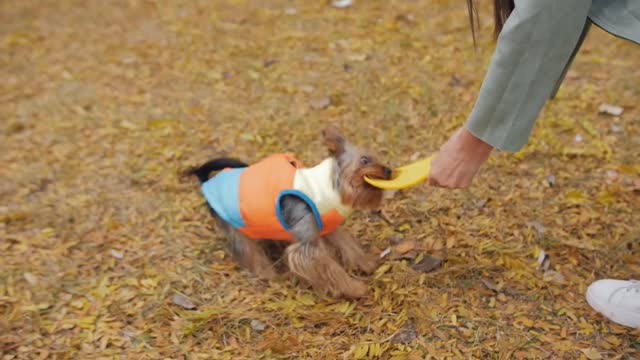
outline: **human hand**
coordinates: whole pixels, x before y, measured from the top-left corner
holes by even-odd
[[[431,168],[429,176],[429,184],[434,186],[455,189],[465,188],[470,186],[473,179],[489,156],[494,147],[476,137],[470,132],[466,128],[462,127],[453,133],[447,142],[441,146],[439,153],[435,156],[431,162]]]

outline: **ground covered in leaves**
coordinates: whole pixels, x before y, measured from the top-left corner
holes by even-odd
[[[493,48],[490,8],[482,7],[478,49],[474,52],[464,1],[357,1],[341,9],[323,1],[143,1],[22,0],[0,2],[0,337],[1,359],[124,358],[140,359],[367,358],[640,358],[640,332],[612,324],[589,308],[583,294],[593,279],[640,277],[640,157],[640,49],[596,28],[588,37],[556,100],[546,106],[528,146],[517,154],[495,153],[471,189],[456,192],[421,186],[391,195],[381,214],[360,213],[348,221],[347,228],[384,260],[377,272],[366,279],[372,291],[358,302],[324,298],[285,276],[268,285],[248,276],[230,261],[223,236],[214,228],[195,180],[179,178],[179,171],[220,154],[233,155],[251,162],[275,151],[293,151],[306,163],[318,162],[326,153],[319,145],[319,127],[333,122],[355,141],[378,149],[393,166],[431,154],[465,118],[473,104]],[[622,107],[621,116],[598,114],[602,102]],[[548,257],[541,269],[537,260],[542,249]],[[432,257],[444,260],[438,267],[424,261]]]

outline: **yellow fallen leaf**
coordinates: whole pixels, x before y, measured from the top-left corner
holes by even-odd
[[[150,288],[154,288],[157,284],[158,283],[154,280],[150,278],[148,278],[141,280],[140,283],[143,287]]]
[[[621,344],[621,340],[615,336],[611,335],[610,336],[606,336],[604,339],[609,343],[617,347],[618,346]]]
[[[583,194],[582,191],[578,190],[571,190],[573,191],[569,191],[566,195],[566,200],[571,203],[578,204],[583,203],[585,199]]]
[[[346,56],[349,61],[360,62],[361,62],[367,59],[367,54],[351,54]]]
[[[82,309],[85,305],[85,300],[83,299],[76,299],[70,303],[70,305],[78,309]]]
[[[174,119],[169,118],[166,118],[162,119],[158,119],[149,121],[148,126],[150,129],[154,129],[161,128],[165,127],[176,122],[176,120]]]
[[[78,327],[85,329],[94,329],[95,327],[96,317],[94,316],[89,316],[78,319],[77,324]]]
[[[606,190],[601,192],[597,195],[597,201],[604,205],[609,205],[616,202],[616,193],[609,191]]]
[[[441,298],[440,305],[444,307],[445,306],[447,305],[449,300],[448,299],[448,295],[447,293],[443,293],[441,296]]]
[[[578,320],[576,316],[573,312],[569,311],[566,311],[566,314],[573,322],[578,323]]]
[[[137,279],[133,278],[126,278],[124,281],[125,284],[132,286],[137,286],[139,285],[139,281]]]
[[[138,126],[134,123],[131,122],[127,120],[122,120],[119,125],[121,125],[119,126],[125,129],[132,130],[138,129],[137,128]]]
[[[603,359],[600,353],[594,348],[590,347],[591,348],[584,348],[579,350],[590,360],[599,360]]]
[[[631,165],[622,164],[618,166],[618,171],[620,174],[627,175],[634,175],[640,168],[639,166],[635,166],[635,167]]]
[[[109,292],[109,286],[108,288],[109,280],[109,279],[106,275],[101,281],[98,287],[96,296],[101,299],[105,298]]]
[[[525,317],[519,317],[515,319],[514,324],[514,325],[520,323],[525,326],[528,327],[532,327],[534,323],[532,320]]]
[[[34,304],[25,306],[22,307],[22,311],[28,312],[29,311],[39,311],[44,310],[50,307],[51,305],[48,303],[42,303],[38,304]]]
[[[585,120],[582,123],[583,128],[591,135],[598,138],[599,134],[598,132],[591,123]]]
[[[364,358],[367,354],[369,350],[369,345],[367,344],[361,344],[357,346],[355,351],[354,352],[354,359],[359,359]]]
[[[255,71],[249,70],[248,73],[249,77],[255,80],[259,79],[261,77],[260,73],[259,73]]]
[[[375,280],[376,279],[380,278],[383,275],[390,269],[391,265],[387,263],[382,265],[376,270]]]

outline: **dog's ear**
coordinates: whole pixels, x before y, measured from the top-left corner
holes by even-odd
[[[323,142],[329,151],[331,155],[335,156],[339,156],[344,153],[346,144],[346,140],[343,135],[339,133],[335,127],[330,126],[322,130],[322,136]]]

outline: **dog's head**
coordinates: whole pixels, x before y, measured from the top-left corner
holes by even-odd
[[[355,209],[376,209],[381,203],[383,196],[383,190],[372,186],[365,181],[364,177],[383,179],[390,179],[392,174],[392,170],[380,162],[377,155],[373,151],[359,147],[350,142],[333,127],[327,127],[322,132],[323,142],[328,149],[331,156],[335,157],[338,169],[336,175],[336,185],[339,191],[343,203]]]

